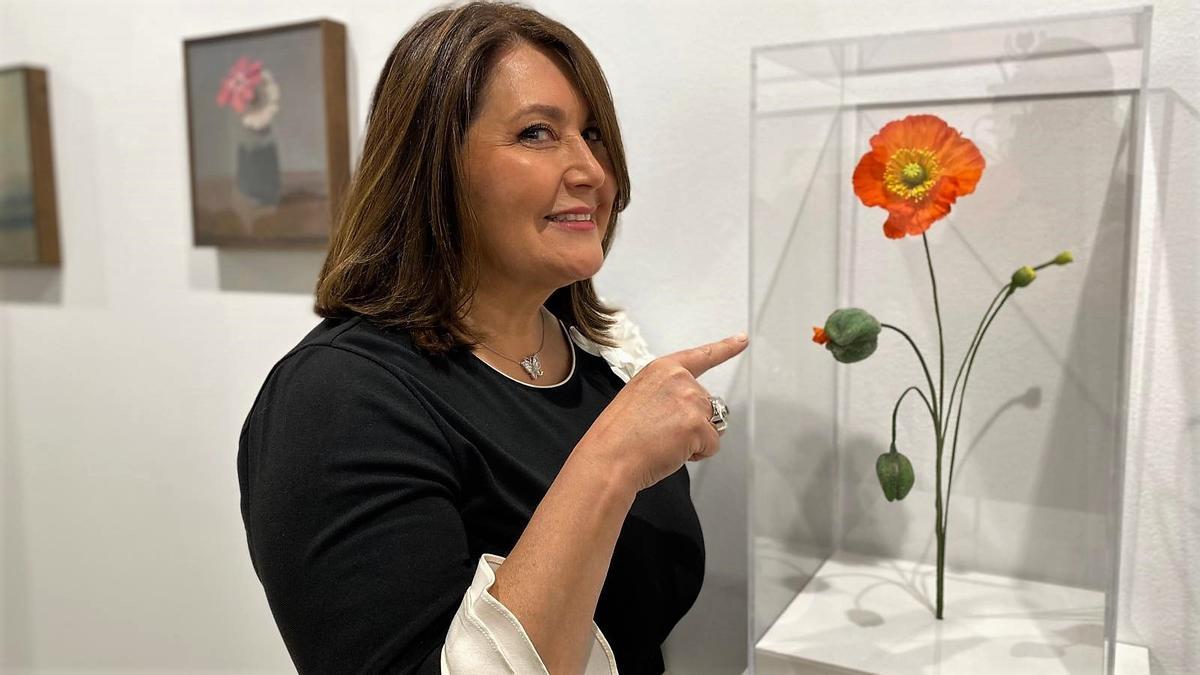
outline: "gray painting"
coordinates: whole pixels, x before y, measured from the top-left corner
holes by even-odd
[[[209,244],[323,241],[328,236],[330,219],[321,33],[319,26],[189,42],[187,52],[194,216],[197,244]]]
[[[37,238],[33,190],[33,178],[28,111],[24,73],[18,69],[0,73],[0,263],[37,263]]]

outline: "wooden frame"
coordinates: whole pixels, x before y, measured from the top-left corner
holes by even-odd
[[[15,127],[0,130],[0,136],[15,134],[18,146],[28,147],[28,152],[0,152],[0,176],[21,176],[0,190],[0,251],[0,265],[31,265],[58,266],[61,262],[59,242],[57,206],[49,109],[47,73],[43,68],[19,66],[0,69],[0,77],[18,77],[21,81],[15,90],[23,94],[23,101],[8,101],[0,109],[15,111]],[[25,124],[20,128],[22,111]],[[32,229],[31,237],[23,230]]]
[[[185,40],[183,46],[194,245],[256,248],[320,247],[327,246],[337,205],[348,182],[350,173],[346,70],[346,33],[344,25],[326,18],[307,22]],[[250,130],[247,114],[238,109],[242,124],[236,130],[222,129],[211,118],[215,112],[230,117],[232,110],[210,111],[212,96],[231,79],[233,69],[217,87],[212,80],[213,53],[239,46],[247,53],[255,52],[255,44],[278,43],[281,35],[299,41],[307,31],[315,32],[317,55],[295,45],[284,47],[274,44],[275,62],[268,64],[263,56],[257,64],[272,83],[291,75],[284,89],[275,84],[275,109],[279,114],[266,124],[270,134],[274,123],[283,139],[255,140],[248,150],[244,137],[249,135],[265,136],[261,130]],[[276,204],[271,203],[270,185],[255,192],[241,189],[255,178],[243,160],[267,147],[275,162],[256,162],[255,167],[273,167]],[[213,153],[225,151],[228,158],[237,149],[232,175],[220,175],[211,168],[226,160]],[[280,143],[320,144],[290,156],[279,148]],[[312,161],[321,149],[324,163],[319,169],[300,171],[293,165]],[[275,121],[290,119],[305,119],[312,125],[287,128]],[[250,105],[262,105],[262,85],[255,85]],[[319,78],[304,69],[305,62],[319,70]],[[319,81],[319,92],[303,91]],[[280,72],[271,76],[268,66]],[[232,140],[237,133],[243,141]]]

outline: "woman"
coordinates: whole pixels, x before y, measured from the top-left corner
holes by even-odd
[[[617,354],[610,310],[597,299],[591,281],[603,263],[629,195],[629,181],[612,99],[596,59],[570,30],[534,11],[513,6],[476,3],[431,14],[395,45],[374,92],[361,162],[344,203],[318,286],[316,312],[326,318],[272,369],[246,421],[238,448],[242,506],[251,556],[290,654],[301,672],[498,673],[662,673],[661,643],[697,596],[703,574],[703,544],[683,464],[717,452],[725,411],[694,378],[745,349],[746,341],[733,338],[656,359],[627,381],[597,354]]]

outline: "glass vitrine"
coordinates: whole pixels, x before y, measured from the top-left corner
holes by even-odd
[[[757,673],[1107,673],[1112,667],[1132,296],[1137,229],[1150,10],[1137,10],[755,48],[752,56],[751,303],[751,671]],[[978,185],[924,234],[897,239],[884,236],[885,210],[863,205],[851,179],[873,136],[889,121],[933,114],[974,142],[987,163]],[[946,507],[945,618],[934,618],[936,458],[933,424],[914,395],[898,410],[895,441],[912,463],[916,480],[905,499],[888,502],[876,474],[876,459],[890,448],[894,402],[909,385],[947,393],[990,300],[1018,267],[1048,261],[1061,251],[1071,251],[1074,263],[1039,270],[1037,280],[1010,297],[979,345],[962,407],[951,496]],[[929,383],[912,348],[898,333],[884,329],[870,359],[843,364],[810,338],[835,308],[866,308],[882,322],[902,327],[928,361]],[[929,265],[936,271],[946,358],[941,368]],[[948,473],[949,443],[943,450],[943,472]]]

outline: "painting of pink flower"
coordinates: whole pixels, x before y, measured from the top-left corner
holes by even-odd
[[[221,84],[215,101],[219,107],[230,106],[239,114],[244,113],[248,104],[255,98],[255,91],[262,79],[262,62],[241,56],[233,65]]]
[[[345,25],[329,20],[320,20],[184,39],[188,142],[194,241],[197,246],[326,245],[329,239],[336,195],[349,181],[345,39]]]

